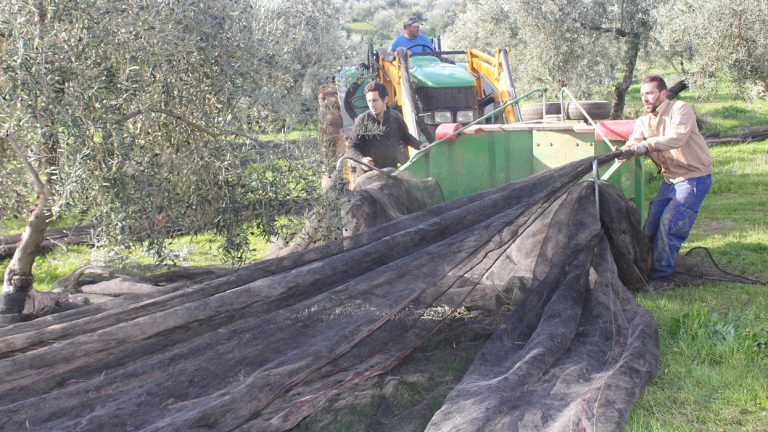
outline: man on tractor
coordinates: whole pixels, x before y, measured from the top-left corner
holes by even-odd
[[[393,40],[390,47],[390,51],[394,52],[401,47],[406,49],[413,53],[432,52],[436,51],[430,39],[422,34],[420,32],[421,19],[415,15],[409,17],[404,24],[403,34],[400,35]]]
[[[354,124],[352,137],[347,145],[347,155],[363,163],[360,167],[363,171],[370,171],[370,167],[383,168],[396,168],[399,162],[404,162],[398,158],[404,145],[407,145],[417,150],[428,145],[427,143],[421,144],[418,139],[411,135],[401,115],[396,111],[387,108],[388,92],[384,84],[378,81],[371,81],[365,88],[365,95],[369,110],[357,117]]]

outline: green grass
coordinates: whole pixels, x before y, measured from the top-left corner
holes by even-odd
[[[100,261],[97,257],[99,253],[86,246],[62,246],[42,255],[38,256],[33,267],[33,273],[35,280],[35,288],[39,290],[50,290],[56,281],[68,275],[77,269],[85,265]],[[218,247],[221,241],[220,237],[214,234],[208,233],[202,235],[192,236],[180,236],[171,240],[168,245],[169,259],[168,264],[183,266],[194,266],[225,265],[223,259],[218,253]],[[151,255],[137,247],[129,252],[128,256],[121,262],[121,266],[128,269],[141,268],[143,272],[153,267],[153,259]],[[252,234],[249,238],[251,243],[250,251],[246,256],[246,261],[252,261],[260,259],[266,255],[269,245],[263,238]],[[0,260],[0,270],[3,274],[10,260]],[[158,269],[164,268],[158,265]]]
[[[7,219],[0,221],[0,236],[10,234],[20,233],[26,225],[26,219],[20,218],[13,218],[11,219]],[[67,215],[63,215],[57,219],[50,222],[49,228],[67,228],[82,223],[83,218],[76,214],[69,214]]]
[[[307,129],[303,129],[299,130],[294,130],[285,132],[271,133],[263,133],[258,135],[258,139],[265,141],[299,140],[298,139],[314,137],[316,136],[316,131]]]
[[[182,236],[172,239],[168,246],[172,254],[172,264],[184,266],[201,266],[223,264],[223,258],[218,253],[218,248],[222,240],[221,236],[211,233],[200,234],[202,235],[190,236]],[[269,246],[267,241],[253,232],[249,237],[250,245],[250,249],[246,256],[246,261],[254,261],[263,258],[266,254]],[[135,260],[136,264],[152,264],[151,256],[141,253],[136,255]]]
[[[89,263],[91,255],[91,247],[79,245],[75,246],[60,247],[49,253],[37,257],[32,269],[34,277],[34,283],[36,288],[40,290],[49,290],[56,281],[71,273],[77,269]],[[0,268],[4,272],[9,260],[0,261]]]
[[[345,27],[349,32],[364,35],[369,35],[374,34],[376,30],[374,24],[370,22],[356,21],[345,23]]]
[[[693,431],[768,430],[768,322],[764,313],[768,308],[768,294],[765,287],[733,284],[712,284],[697,288],[681,289],[661,295],[639,295],[639,302],[652,311],[659,325],[661,345],[661,358],[658,376],[636,405],[627,425],[627,431]]]
[[[686,287],[660,294],[641,294],[637,296],[640,303],[651,311],[659,324],[661,351],[661,361],[658,376],[634,408],[627,425],[627,431],[768,431],[768,305],[768,286],[755,286],[725,283],[715,283],[696,288]],[[768,199],[768,140],[756,143],[712,147],[714,163],[713,186],[702,207],[695,227],[683,250],[698,246],[709,248],[717,261],[725,270],[761,280],[768,280],[768,227],[764,207]]]
[[[768,102],[750,103],[743,101],[734,100],[726,102],[692,103],[693,106],[697,113],[704,121],[704,132],[717,132],[724,135],[737,129],[753,126],[768,126]]]
[[[37,257],[32,269],[35,280],[35,287],[41,290],[47,290],[51,288],[55,281],[69,274],[78,268],[89,263],[91,255],[91,248],[87,246],[60,246],[50,252]],[[0,235],[21,233],[25,226],[25,219],[11,219],[0,222]],[[78,224],[78,218],[74,215],[70,215],[50,223],[50,228],[57,228],[70,227]],[[0,260],[0,274],[4,274],[10,259]]]
[[[723,84],[715,93],[704,96],[695,89],[688,89],[680,93],[679,99],[688,102],[703,122],[702,133],[718,132],[722,135],[736,132],[742,128],[758,126],[768,126],[768,101],[760,100],[752,102],[743,100],[734,86]],[[636,118],[643,114],[644,110],[640,98],[640,84],[634,84],[627,90],[624,117],[628,119]]]

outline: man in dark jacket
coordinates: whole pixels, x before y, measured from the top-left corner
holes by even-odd
[[[347,146],[347,154],[351,157],[371,166],[379,168],[396,168],[398,164],[398,155],[405,144],[417,150],[427,146],[411,135],[401,115],[396,111],[387,109],[388,90],[381,82],[374,81],[365,86],[365,94],[369,110],[356,118],[353,130],[353,135]],[[362,164],[361,168],[365,171],[371,169]]]

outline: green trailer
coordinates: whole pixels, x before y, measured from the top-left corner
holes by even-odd
[[[441,138],[431,145],[428,151],[424,150],[415,153],[409,162],[399,168],[423,178],[433,178],[440,186],[445,200],[451,199],[496,187],[579,159],[612,152],[622,145],[632,121],[603,121],[594,126],[583,123],[563,121],[548,121],[544,122],[488,125],[480,124],[461,128],[457,126],[451,127],[457,131],[437,136]],[[628,199],[634,202],[644,220],[643,185],[644,171],[642,159],[636,158],[600,168],[600,178],[620,187]]]

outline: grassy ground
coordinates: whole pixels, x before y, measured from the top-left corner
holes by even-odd
[[[635,407],[627,425],[627,431],[768,431],[768,286],[753,286],[723,283],[716,283],[697,288],[685,287],[667,293],[638,295],[638,301],[652,312],[659,324],[661,347],[661,364],[658,376]],[[729,271],[768,281],[768,220],[765,216],[765,204],[768,200],[768,141],[754,143],[712,147],[714,161],[713,186],[700,211],[697,223],[684,249],[701,246],[709,248],[720,265]]]
[[[731,133],[741,128],[759,126],[768,126],[768,100],[746,101],[739,98],[734,87],[724,83],[719,92],[711,95],[703,95],[694,89],[685,90],[679,94],[678,99],[688,102],[704,122],[702,133],[717,132],[723,134]],[[644,112],[640,99],[640,84],[634,84],[629,89],[626,96],[625,118],[636,118]]]
[[[372,23],[368,22],[355,21],[353,22],[348,22],[345,27],[349,32],[361,35],[365,35],[369,36],[375,33],[375,27]]]
[[[647,295],[639,297],[639,302],[652,311],[659,325],[661,345],[661,360],[658,376],[638,402],[629,418],[626,431],[768,431],[768,325],[765,314],[768,307],[768,294],[766,287],[729,284],[712,284],[703,287],[683,289],[653,296]]]
[[[98,257],[98,251],[94,252],[88,246],[62,246],[37,258],[33,267],[36,290],[49,290],[57,280],[63,278],[82,266],[101,261],[102,257]],[[226,265],[216,250],[222,239],[214,234],[206,234],[195,236],[181,236],[173,240],[169,245],[172,265],[189,266]],[[130,255],[121,265],[127,268],[133,268],[152,269],[153,261],[151,256],[137,248]],[[266,255],[269,245],[263,238],[254,235],[250,237],[251,249],[247,257],[247,261],[252,261],[260,259]],[[10,259],[0,261],[0,275],[4,273]]]

